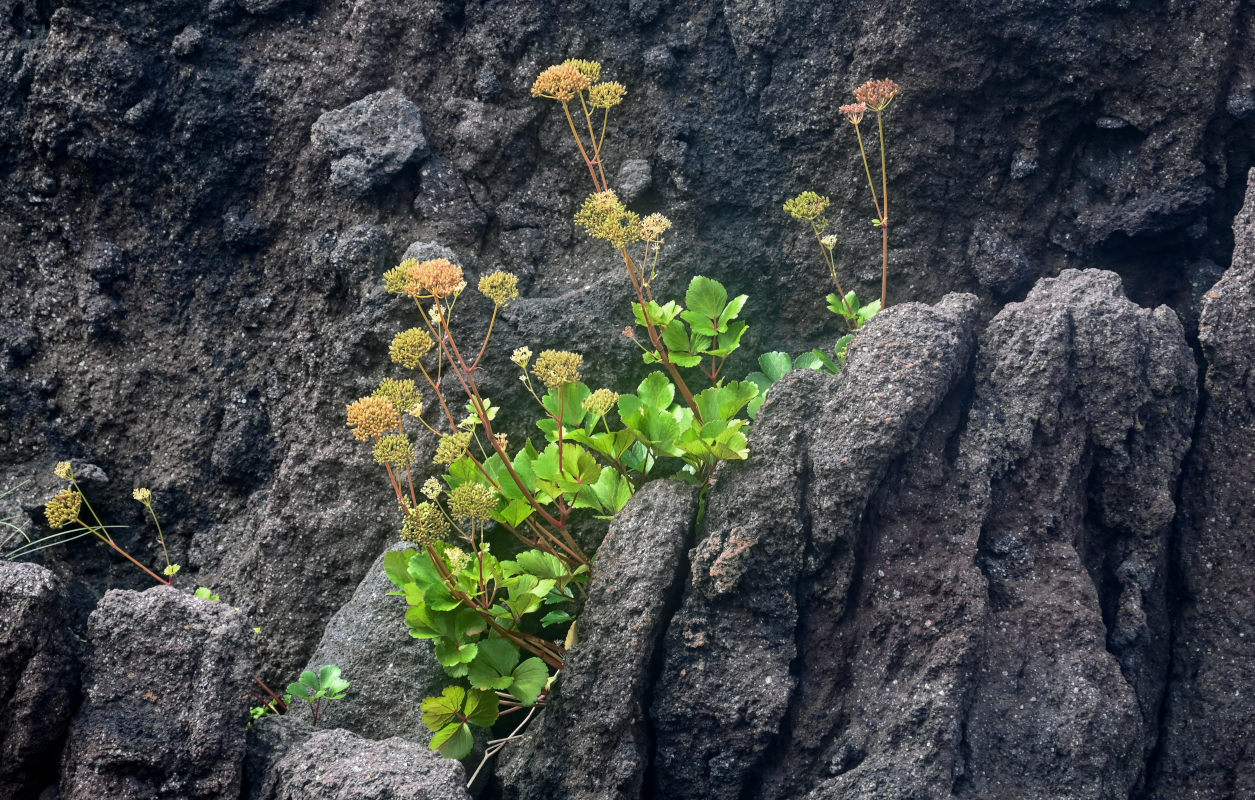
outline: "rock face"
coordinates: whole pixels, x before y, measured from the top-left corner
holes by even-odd
[[[240,613],[222,603],[196,599],[174,589],[159,587],[142,593],[116,590],[107,594],[91,617],[88,636],[92,651],[84,681],[85,701],[74,719],[62,766],[60,796],[66,800],[178,798],[212,800],[239,796],[244,750],[245,701],[253,679],[253,634]]]
[[[311,143],[331,159],[331,185],[349,195],[359,196],[385,184],[408,164],[426,156],[429,152],[419,109],[399,90],[389,89],[368,96],[341,109],[323,113],[311,128]]]
[[[1208,294],[1199,328],[1206,365],[1205,400],[1182,491],[1184,505],[1179,548],[1182,606],[1176,621],[1173,668],[1159,769],[1151,797],[1211,800],[1255,793],[1255,763],[1245,743],[1255,734],[1255,699],[1249,695],[1255,680],[1255,642],[1250,632],[1255,625],[1255,593],[1251,589],[1250,568],[1255,559],[1255,509],[1250,481],[1255,469],[1255,333],[1255,184],[1251,181],[1243,214],[1234,222],[1235,250],[1232,266]]]
[[[323,730],[315,733],[280,759],[275,767],[271,792],[260,795],[260,800],[326,800],[330,798],[360,800],[470,800],[464,787],[465,773],[459,762],[444,758],[424,745],[399,738],[375,741],[361,739],[344,730]]]
[[[78,661],[61,597],[62,586],[48,570],[35,565],[0,561],[0,740],[0,797],[24,800],[37,797],[41,790],[56,781],[56,764],[78,696]]]
[[[644,704],[650,686],[661,637],[678,598],[685,552],[690,544],[697,507],[696,489],[677,482],[656,481],[641,488],[612,524],[598,551],[588,599],[579,621],[580,642],[570,653],[561,677],[540,716],[530,725],[523,740],[506,747],[497,770],[504,796],[521,800],[627,800],[640,796],[652,748]]]
[[[1176,480],[1192,427],[1195,397],[1194,365],[1179,322],[1169,309],[1143,310],[1125,300],[1112,273],[1070,271],[1040,283],[1023,303],[1008,305],[981,336],[973,376],[965,379],[974,342],[972,302],[952,297],[933,309],[901,305],[868,325],[839,378],[798,375],[767,403],[751,444],[756,459],[722,477],[714,493],[683,605],[668,631],[666,663],[652,709],[658,737],[657,794],[680,798],[1039,797],[1124,798],[1141,789],[1157,738],[1170,631],[1165,588]]]
[[[328,705],[320,715],[320,728],[342,728],[367,739],[384,739],[395,736],[427,745],[432,735],[421,719],[421,702],[427,697],[440,692],[450,681],[436,658],[430,642],[412,638],[404,623],[407,607],[404,598],[386,596],[396,588],[385,575],[382,554],[369,570],[351,599],[331,618],[306,668],[315,670],[324,665],[337,664],[352,685],[344,698]],[[288,715],[303,720],[312,717],[306,705],[294,706]],[[392,549],[402,549],[407,545],[399,544]]]

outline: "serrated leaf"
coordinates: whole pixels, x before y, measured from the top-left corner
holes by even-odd
[[[712,320],[717,319],[727,304],[727,291],[721,283],[705,276],[695,276],[691,281],[685,295],[685,303],[688,309]]]
[[[429,697],[423,700],[420,706],[423,724],[432,731],[438,731],[457,719],[461,711],[466,698],[466,690],[459,686],[451,686],[444,689],[440,697]]]
[[[642,381],[637,389],[636,396],[645,407],[662,410],[667,409],[673,401],[675,393],[675,388],[669,379],[661,372],[653,372]]]
[[[760,354],[758,361],[763,373],[771,383],[777,382],[793,368],[792,360],[788,353],[777,351]]]
[[[518,527],[529,517],[535,512],[534,506],[525,500],[519,499],[515,499],[508,502],[504,508],[497,512],[497,516],[504,522],[513,527]]]
[[[417,549],[407,548],[403,550],[393,550],[386,553],[384,565],[386,574],[393,584],[402,589],[412,582],[408,569],[409,561],[413,556],[418,554]]]
[[[430,748],[438,751],[446,757],[457,760],[464,758],[472,751],[474,743],[474,737],[466,723],[456,722],[446,726],[435,733],[430,744]]]
[[[717,321],[717,326],[720,332],[726,330],[728,324],[738,316],[743,308],[748,299],[748,295],[741,295],[731,299],[720,314]]]
[[[482,727],[489,727],[495,723],[499,716],[499,701],[494,692],[471,690],[466,697],[465,713],[469,723]]]
[[[550,611],[542,617],[540,621],[541,625],[547,627],[553,625],[563,624],[573,619],[573,615],[565,611]]]
[[[549,678],[548,668],[540,658],[532,657],[519,664],[513,673],[513,682],[509,690],[525,706],[530,706],[534,704],[543,690]]]
[[[503,690],[508,688],[512,682],[511,673],[519,659],[518,646],[502,638],[491,638],[480,643],[478,655],[469,665],[468,680],[474,688],[483,689]]]
[[[569,571],[562,561],[552,554],[537,550],[529,550],[518,554],[515,558],[516,563],[527,572],[539,578],[551,578],[558,579],[567,576]],[[607,471],[614,475],[613,471]]]

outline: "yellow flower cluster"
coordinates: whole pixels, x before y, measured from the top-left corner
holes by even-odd
[[[619,401],[620,395],[607,389],[602,388],[595,391],[581,403],[583,410],[594,414],[598,418],[604,417]]]
[[[394,294],[405,294],[416,299],[432,298],[441,299],[460,292],[465,285],[463,269],[444,258],[439,258],[421,262],[415,259],[406,259],[399,266],[384,273],[385,290]]]
[[[472,556],[459,548],[454,546],[450,546],[445,549],[444,554],[448,564],[451,573],[456,575],[469,566],[472,560]]]
[[[469,446],[472,436],[472,432],[466,431],[442,436],[432,462],[439,465],[449,465],[461,458]]]
[[[873,111],[880,112],[887,108],[900,89],[897,83],[889,79],[870,80],[853,91],[856,99]]]
[[[386,398],[391,401],[398,413],[418,416],[421,412],[423,398],[413,379],[400,379],[384,378],[372,396]]]
[[[573,99],[593,83],[578,67],[569,62],[560,65],[552,66],[543,71],[536,79],[531,90],[532,96],[555,99],[565,103]]]
[[[474,482],[462,484],[451,490],[447,501],[450,514],[457,519],[467,519],[485,521],[490,519],[497,506],[497,495],[491,488]]]
[[[74,475],[71,462],[69,461],[61,461],[55,466],[54,471],[55,475],[62,480],[71,481],[74,479]]]
[[[443,486],[437,478],[433,477],[429,477],[424,483],[421,488],[421,493],[430,500],[436,500],[443,492]]]
[[[650,242],[657,240],[668,230],[672,227],[671,221],[663,215],[658,213],[654,213],[647,216],[641,221],[640,230],[641,239],[645,241]]]
[[[77,521],[82,501],[82,496],[77,490],[65,489],[45,504],[45,513],[48,523],[53,530],[60,529],[73,522]]]
[[[448,522],[438,506],[429,502],[423,502],[411,508],[405,507],[405,517],[400,535],[402,539],[426,548],[442,538],[451,530]]]
[[[417,328],[411,328],[397,334],[390,345],[389,352],[391,360],[409,369],[414,369],[418,367],[422,358],[434,348],[435,344],[432,338],[427,332]]]
[[[636,213],[628,211],[612,190],[607,190],[589,195],[574,220],[593,237],[603,239],[618,247],[623,247],[628,242],[642,238],[641,218]]]
[[[785,203],[783,209],[797,219],[814,222],[822,218],[830,204],[830,198],[826,196],[821,196],[811,191],[805,191]]]
[[[579,59],[568,59],[563,62],[563,66],[574,67],[582,76],[588,80],[589,84],[595,84],[600,80],[602,67],[599,62]]]
[[[504,307],[510,302],[519,297],[518,278],[515,274],[502,271],[496,271],[482,278],[478,284],[478,290],[500,307]]]
[[[837,243],[837,236],[834,234],[829,234],[821,237],[820,242],[823,247],[828,250],[834,249]]]
[[[372,396],[362,398],[347,406],[347,424],[353,431],[355,438],[360,441],[377,439],[390,430],[401,429],[401,420],[400,415],[390,399],[382,397]]]
[[[393,465],[399,467],[405,467],[412,463],[414,459],[413,445],[409,437],[403,433],[382,436],[377,442],[374,449],[374,460],[381,465]]]
[[[521,368],[526,368],[530,362],[532,355],[530,348],[524,346],[515,349],[511,356],[511,361]]]
[[[150,489],[146,488],[135,488],[133,491],[133,499],[146,506],[150,506],[152,502],[152,494]]]
[[[578,382],[581,378],[580,371],[582,367],[582,356],[573,352],[565,351],[545,350],[540,353],[532,370],[534,375],[549,389],[555,389],[565,384]]]
[[[621,103],[626,94],[626,88],[623,84],[616,82],[605,82],[592,85],[589,90],[589,103],[595,108],[609,109]]]

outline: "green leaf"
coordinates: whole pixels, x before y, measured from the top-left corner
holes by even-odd
[[[316,691],[319,687],[319,682],[318,675],[311,670],[304,670],[299,677],[299,682],[310,689]]]
[[[763,373],[771,383],[777,382],[793,368],[792,360],[788,353],[777,351],[760,354],[758,361]]]
[[[478,689],[499,690],[506,690],[514,680],[510,674],[519,661],[519,652],[517,646],[503,638],[490,638],[480,643],[478,655],[469,665],[468,680],[473,687]]]
[[[442,695],[438,697],[429,697],[423,700],[420,708],[423,724],[432,731],[439,731],[453,721],[457,720],[466,699],[466,690],[459,686],[451,686],[444,689]]]
[[[574,619],[573,615],[565,611],[550,611],[542,617],[540,621],[541,625],[546,627],[565,623]]]
[[[296,682],[288,685],[286,689],[288,693],[306,700],[310,698],[312,693],[309,688],[303,684]]]
[[[457,760],[464,758],[472,751],[474,743],[474,737],[466,723],[456,722],[446,726],[435,733],[430,744],[430,748],[438,751],[446,757]]]
[[[703,360],[702,356],[685,353],[673,352],[669,355],[671,362],[678,366],[688,368],[698,366]]]
[[[524,706],[532,706],[538,698],[549,678],[548,668],[540,658],[532,657],[519,664],[513,673],[513,682],[509,689],[510,693],[522,702]]]
[[[820,350],[816,349],[809,354],[821,364],[824,370],[831,374],[837,374],[840,370],[840,365],[824,352]]]
[[[497,721],[499,714],[499,701],[494,692],[472,690],[467,695],[465,707],[465,714],[469,723],[482,727],[489,727]]]
[[[702,276],[695,276],[691,281],[685,296],[685,304],[691,311],[713,320],[717,319],[723,311],[727,302],[727,291],[718,281]]]
[[[518,554],[515,559],[516,563],[527,572],[539,578],[549,578],[558,579],[566,577],[569,573],[568,568],[553,554],[537,550],[529,550]],[[607,471],[614,475],[613,471]]]
[[[837,341],[834,347],[834,353],[841,364],[845,363],[848,353],[848,348],[854,337],[854,334],[846,334]]]
[[[655,409],[664,410],[668,408],[674,399],[675,388],[669,379],[661,372],[653,372],[642,381],[637,389],[636,396],[644,406]]]
[[[860,325],[864,324],[877,314],[881,309],[881,303],[879,299],[857,310],[857,314]]]
[[[443,666],[454,667],[460,664],[469,664],[474,660],[480,650],[476,643],[462,643],[445,639],[437,641],[434,649],[437,659]]]
[[[666,326],[662,333],[662,341],[670,351],[687,352],[690,350],[690,342],[688,334],[684,324],[678,320],[674,320]]]
[[[387,576],[393,584],[403,589],[412,582],[408,569],[411,558],[418,554],[417,549],[407,548],[403,550],[391,550],[385,556],[385,571]]]
[[[513,527],[518,527],[530,516],[535,512],[535,507],[525,500],[521,499],[515,499],[509,501],[504,508],[496,513],[501,521]]]
[[[341,669],[335,665],[325,665],[320,670],[318,674],[318,682],[321,687],[328,687],[340,679],[341,673]]]
[[[748,299],[748,295],[740,295],[728,302],[728,303],[718,317],[717,327],[721,332],[726,330],[728,323],[737,317],[740,313]]]
[[[612,515],[618,513],[632,496],[633,490],[630,480],[614,469],[607,468],[603,470],[597,482],[592,486],[592,490],[606,513]]]

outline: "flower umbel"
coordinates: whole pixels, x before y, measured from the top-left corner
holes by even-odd
[[[846,116],[849,121],[856,125],[860,124],[869,107],[864,103],[860,102],[854,104],[844,105],[839,108],[840,113]]]
[[[598,418],[604,417],[619,401],[620,395],[607,389],[602,388],[595,391],[583,401],[582,406],[584,411],[593,413]]]
[[[616,82],[605,82],[592,85],[589,90],[589,101],[594,108],[608,109],[621,103],[626,94],[626,88],[623,84]]]
[[[644,241],[650,242],[658,240],[663,234],[672,227],[672,222],[662,214],[654,213],[647,216],[642,220],[640,225],[641,237]]]
[[[77,520],[82,501],[82,494],[75,490],[67,489],[59,493],[45,504],[45,514],[50,527],[54,529],[60,529]]]
[[[490,519],[497,506],[497,495],[492,489],[481,484],[472,482],[459,485],[450,491],[447,502],[450,513],[454,518],[461,519],[467,518],[477,521],[485,521]]]
[[[795,218],[811,222],[815,222],[823,218],[823,216],[830,204],[830,198],[826,196],[821,196],[812,191],[805,191],[785,203],[783,208]]]
[[[514,274],[502,271],[496,271],[482,278],[478,284],[478,290],[500,307],[506,306],[513,300],[519,298],[518,277]]]
[[[71,461],[61,461],[54,467],[54,472],[57,477],[63,480],[70,481],[74,480],[74,474]]]
[[[438,506],[429,502],[424,502],[412,507],[404,507],[405,517],[400,534],[401,538],[424,547],[428,546],[444,537],[451,530],[448,522]]]
[[[397,334],[390,345],[389,352],[391,360],[409,369],[414,369],[418,367],[422,358],[434,348],[435,344],[432,338],[427,332],[417,328],[411,328]]]
[[[532,96],[555,99],[565,103],[573,99],[582,91],[588,88],[593,82],[579,68],[568,62],[563,64],[549,67],[536,78],[531,90]]]
[[[433,459],[433,463],[441,465],[449,465],[461,458],[468,448],[473,434],[468,431],[464,431],[442,436]]]
[[[530,362],[532,355],[530,348],[524,346],[515,349],[512,354],[510,360],[518,366],[525,369]]]
[[[592,194],[586,200],[581,209],[575,216],[575,221],[592,236],[608,241],[616,247],[622,247],[628,242],[641,238],[641,221],[639,215],[627,210],[612,189]]]
[[[398,430],[402,427],[400,415],[392,401],[384,397],[372,396],[362,398],[347,406],[347,424],[353,431],[355,438],[360,441],[371,439],[377,439],[390,430]]]
[[[871,110],[880,112],[887,108],[900,89],[897,83],[889,79],[871,80],[854,90],[854,96],[859,102],[864,104]]]
[[[443,258],[417,262],[407,268],[408,278],[404,292],[415,298],[430,298],[441,299],[458,293],[465,284],[464,275],[462,268]]]
[[[407,435],[402,433],[385,435],[378,440],[374,449],[374,458],[377,463],[402,467],[406,467],[414,461],[414,451],[412,442]]]
[[[421,411],[423,395],[418,391],[415,381],[411,379],[400,379],[384,378],[372,396],[386,398],[392,402],[397,411],[401,414],[409,414],[416,417]]]
[[[152,500],[152,493],[150,489],[146,488],[135,488],[133,491],[133,499],[146,506],[151,506]]]
[[[532,370],[534,375],[549,389],[555,389],[565,384],[578,382],[581,378],[580,373],[582,366],[582,356],[573,352],[565,351],[545,350],[540,353]]]
[[[436,500],[442,494],[444,490],[443,486],[437,478],[433,477],[429,477],[424,483],[421,488],[421,493],[430,500]]]

